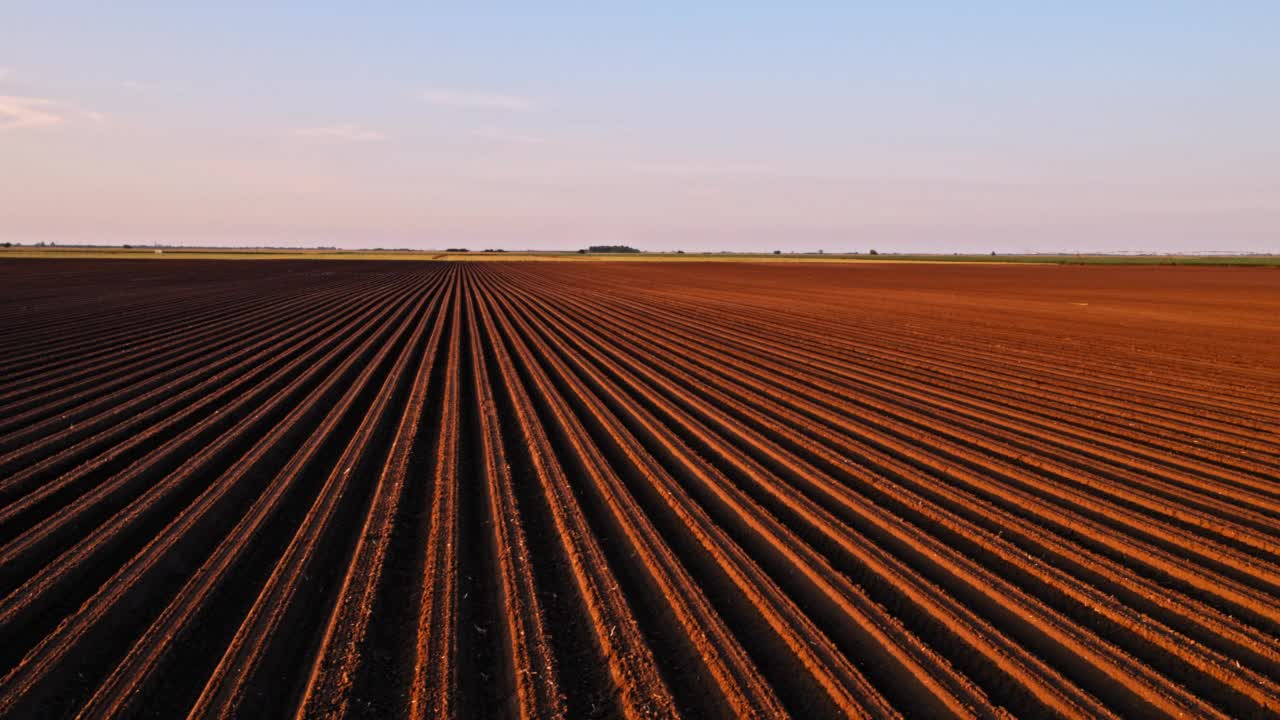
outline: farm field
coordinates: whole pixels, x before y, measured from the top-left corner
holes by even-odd
[[[98,259],[197,260],[391,260],[399,261],[538,262],[740,262],[827,264],[853,263],[864,264],[898,263],[999,264],[1022,263],[1032,264],[1145,265],[1280,267],[1280,255],[1250,254],[1174,254],[1170,255],[1136,254],[928,254],[790,253],[688,252],[580,253],[573,251],[538,251],[352,250],[309,248],[249,248],[114,246],[0,246],[0,262],[9,259]]]
[[[1273,717],[1280,713],[1280,274],[1274,268],[959,264],[449,262],[0,259],[0,716],[615,717]]]

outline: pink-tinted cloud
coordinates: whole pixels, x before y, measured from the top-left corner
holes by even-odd
[[[541,103],[535,99],[514,95],[464,91],[449,89],[435,88],[421,91],[418,96],[421,101],[433,106],[460,109],[479,109],[498,110],[510,112],[531,112],[541,108]]]
[[[293,129],[292,134],[296,137],[314,140],[357,143],[382,141],[387,138],[382,132],[366,128],[353,124],[337,124],[339,125]]]
[[[65,120],[64,115],[58,111],[56,102],[50,99],[14,96],[0,96],[0,131],[4,131],[45,127],[62,124]]]
[[[537,145],[546,143],[546,138],[535,134],[500,128],[482,127],[473,129],[468,133],[470,136],[486,140],[502,143],[521,145]]]
[[[769,166],[761,163],[712,163],[690,162],[656,162],[634,164],[631,169],[641,174],[676,178],[705,179],[715,178],[734,179],[756,178],[766,176],[770,171]]]

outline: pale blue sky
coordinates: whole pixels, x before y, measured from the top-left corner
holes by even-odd
[[[958,251],[1091,250],[1280,250],[1280,2],[632,3],[315,3],[9,2],[0,9],[0,239],[17,241],[547,248],[621,241],[649,249]]]

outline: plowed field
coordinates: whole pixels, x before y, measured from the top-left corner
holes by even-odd
[[[699,264],[4,260],[0,275],[0,716],[723,717],[1265,717],[1280,713],[1280,271],[1263,268]]]

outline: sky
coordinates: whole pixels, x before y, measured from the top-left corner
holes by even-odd
[[[1273,0],[1077,2],[642,2],[180,2],[5,0],[0,3],[0,242],[445,248],[572,249],[592,244],[627,244],[648,250],[957,252],[1212,251],[1280,252],[1280,3]]]

